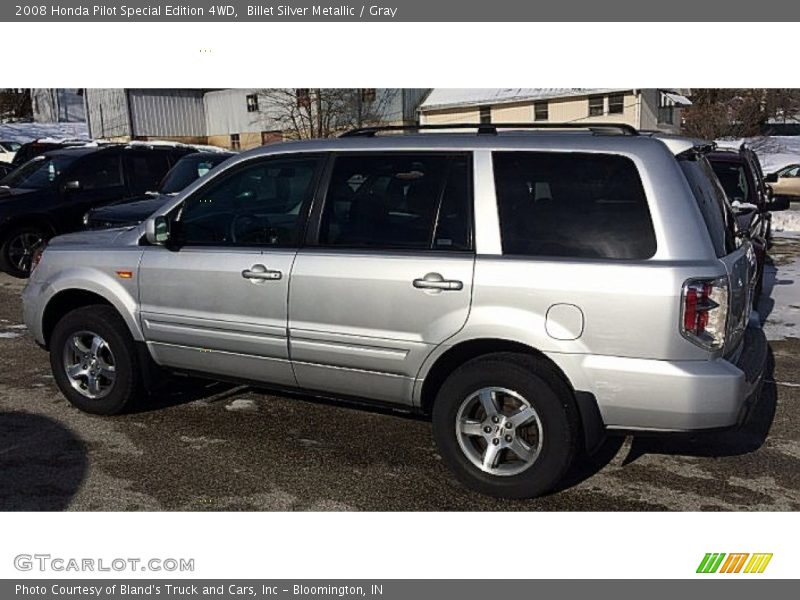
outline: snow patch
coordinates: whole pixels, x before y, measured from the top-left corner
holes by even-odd
[[[779,340],[791,337],[800,339],[800,259],[796,259],[790,263],[776,266],[766,265],[764,285],[766,295],[761,298],[759,304],[759,311],[767,316],[763,326],[765,334],[768,340]]]
[[[257,406],[255,401],[251,399],[237,399],[225,406],[225,409],[229,411],[253,411],[257,410]]]
[[[719,148],[738,148],[742,143],[746,143],[757,154],[763,170],[765,174],[772,173],[790,164],[800,163],[800,136],[756,136],[758,137],[731,139],[723,139],[715,140]]]
[[[777,211],[772,213],[772,228],[773,232],[793,232],[800,233],[800,210],[789,210],[785,211]]]
[[[38,139],[46,138],[57,139],[89,139],[88,129],[85,123],[8,123],[6,124],[0,124],[0,140],[7,141],[14,141],[20,143],[26,143]]]

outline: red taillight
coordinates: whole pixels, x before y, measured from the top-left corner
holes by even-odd
[[[728,293],[727,278],[723,277],[711,280],[690,280],[683,285],[682,300],[681,333],[688,339],[699,346],[710,349],[718,348],[724,346],[725,332],[725,326],[727,319],[727,299]]]

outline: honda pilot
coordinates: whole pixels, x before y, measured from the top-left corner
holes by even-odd
[[[141,400],[156,369],[326,397],[380,403],[429,416],[440,455],[462,483],[480,492],[505,497],[534,497],[554,489],[579,453],[594,451],[607,433],[640,432],[663,434],[736,427],[756,400],[766,360],[764,334],[749,325],[755,266],[751,243],[737,234],[731,208],[705,156],[711,146],[692,140],[641,135],[628,126],[556,127],[476,125],[462,131],[395,132],[393,128],[367,128],[333,139],[279,143],[244,153],[185,189],[139,226],[58,236],[38,256],[24,295],[24,319],[37,342],[49,351],[54,379],[69,402],[89,413],[112,415],[131,409]]]

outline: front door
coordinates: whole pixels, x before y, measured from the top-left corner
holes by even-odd
[[[157,362],[170,367],[281,385],[296,385],[289,359],[287,335],[287,301],[290,270],[303,229],[320,162],[317,157],[302,156],[293,158],[260,158],[235,166],[211,180],[186,200],[178,210],[173,223],[174,247],[147,247],[140,269],[141,324],[148,344]]]
[[[469,312],[474,262],[471,219],[471,171],[469,154],[404,153],[366,154],[342,154],[334,159],[322,207],[315,207],[310,244],[299,251],[292,274],[289,305],[290,351],[299,386],[304,388],[392,402],[410,403],[414,380],[427,354],[462,328]]]

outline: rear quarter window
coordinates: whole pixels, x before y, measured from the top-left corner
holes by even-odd
[[[515,152],[496,152],[493,157],[495,180],[503,248],[503,254],[537,257],[564,257],[627,260],[640,260],[652,257],[656,250],[656,238],[645,194],[637,168],[630,159],[617,155],[589,153]]]
[[[707,159],[702,157],[680,159],[679,163],[692,191],[705,223],[717,257],[722,257],[736,250],[735,232],[732,215],[723,189]]]

